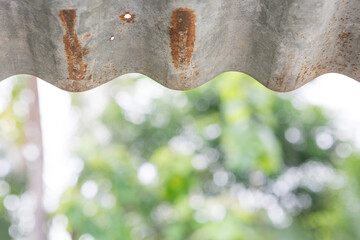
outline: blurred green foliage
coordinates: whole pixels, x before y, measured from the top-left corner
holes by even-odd
[[[9,229],[13,221],[11,214],[5,209],[4,199],[8,196],[12,197],[15,196],[20,195],[26,191],[27,187],[27,183],[26,174],[24,174],[25,168],[24,162],[18,161],[22,158],[20,157],[21,147],[24,141],[24,125],[27,121],[27,108],[29,103],[29,99],[33,99],[33,94],[26,89],[26,82],[23,81],[22,77],[18,77],[4,83],[0,87],[0,138],[0,240],[10,240]]]
[[[340,140],[336,129],[323,110],[272,92],[244,74],[228,72],[219,76],[214,80],[194,90],[182,92],[168,90],[141,75],[128,76],[106,88],[106,106],[97,118],[87,118],[84,110],[89,100],[81,94],[73,95],[73,102],[81,111],[79,137],[75,142],[75,155],[84,162],[84,167],[75,186],[67,191],[63,196],[58,213],[65,214],[69,220],[68,230],[75,240],[87,233],[96,239],[107,240],[117,239],[220,240],[262,239],[360,239],[360,231],[357,226],[360,219],[359,194],[360,171],[359,154],[350,143]]]
[[[74,159],[82,163],[82,170],[76,182],[62,196],[59,209],[48,217],[67,216],[67,229],[73,240],[111,240],[115,239],[134,240],[142,239],[151,240],[249,240],[271,239],[288,240],[325,240],[360,239],[360,171],[359,152],[353,144],[344,139],[325,110],[280,93],[274,93],[244,74],[229,72],[194,90],[183,92],[169,90],[139,74],[128,75],[99,88],[103,95],[87,94],[73,94],[73,107],[79,128],[72,142]],[[23,127],[27,120],[26,106],[33,97],[21,80],[8,85],[8,101],[0,103],[0,161],[17,161],[10,173],[0,177],[0,240],[10,239],[10,228],[20,223],[12,210],[4,204],[4,200],[21,199],[27,189],[24,171],[26,163],[19,160],[24,137]]]

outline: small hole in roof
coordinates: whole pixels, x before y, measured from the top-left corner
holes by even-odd
[[[135,14],[134,14],[130,12],[127,11],[125,12],[121,15],[119,17],[121,20],[126,22],[127,23],[133,22],[135,18]]]

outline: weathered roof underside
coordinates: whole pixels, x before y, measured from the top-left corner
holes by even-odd
[[[188,0],[59,0],[0,0],[0,80],[16,74],[29,74],[37,76],[60,88],[70,91],[81,91],[91,89],[126,73],[136,72],[144,74],[165,86],[174,89],[191,89],[203,84],[221,73],[228,71],[238,71],[248,74],[269,88],[278,91],[287,91],[295,89],[325,73],[334,72],[343,74],[360,81],[359,61],[360,51],[360,0],[216,0],[210,1]]]

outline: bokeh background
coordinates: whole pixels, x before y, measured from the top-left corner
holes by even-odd
[[[95,89],[82,93],[69,93],[58,89],[42,81],[38,81],[42,134],[43,142],[41,146],[28,137],[34,127],[29,122],[29,114],[38,96],[29,85],[29,76],[15,76],[0,83],[0,240],[34,239],[39,234],[50,240],[140,240],[185,240],[299,239],[303,240],[360,239],[360,124],[360,115],[357,104],[360,100],[360,85],[353,80],[336,74],[325,75],[292,93],[276,93],[267,89],[245,74],[229,72],[194,90],[183,92],[170,90],[140,74],[129,74]],[[37,225],[41,226],[40,233],[35,233]],[[37,202],[41,202],[41,209],[36,209]]]

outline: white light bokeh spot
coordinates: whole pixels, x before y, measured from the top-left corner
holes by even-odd
[[[157,168],[151,163],[147,163],[149,162],[145,163],[144,163],[139,167],[137,175],[138,179],[142,185],[148,185],[154,183],[157,177],[158,173]]]
[[[81,187],[81,194],[86,198],[90,199],[95,197],[98,192],[98,186],[96,182],[92,180],[88,180],[90,181],[86,181]]]

